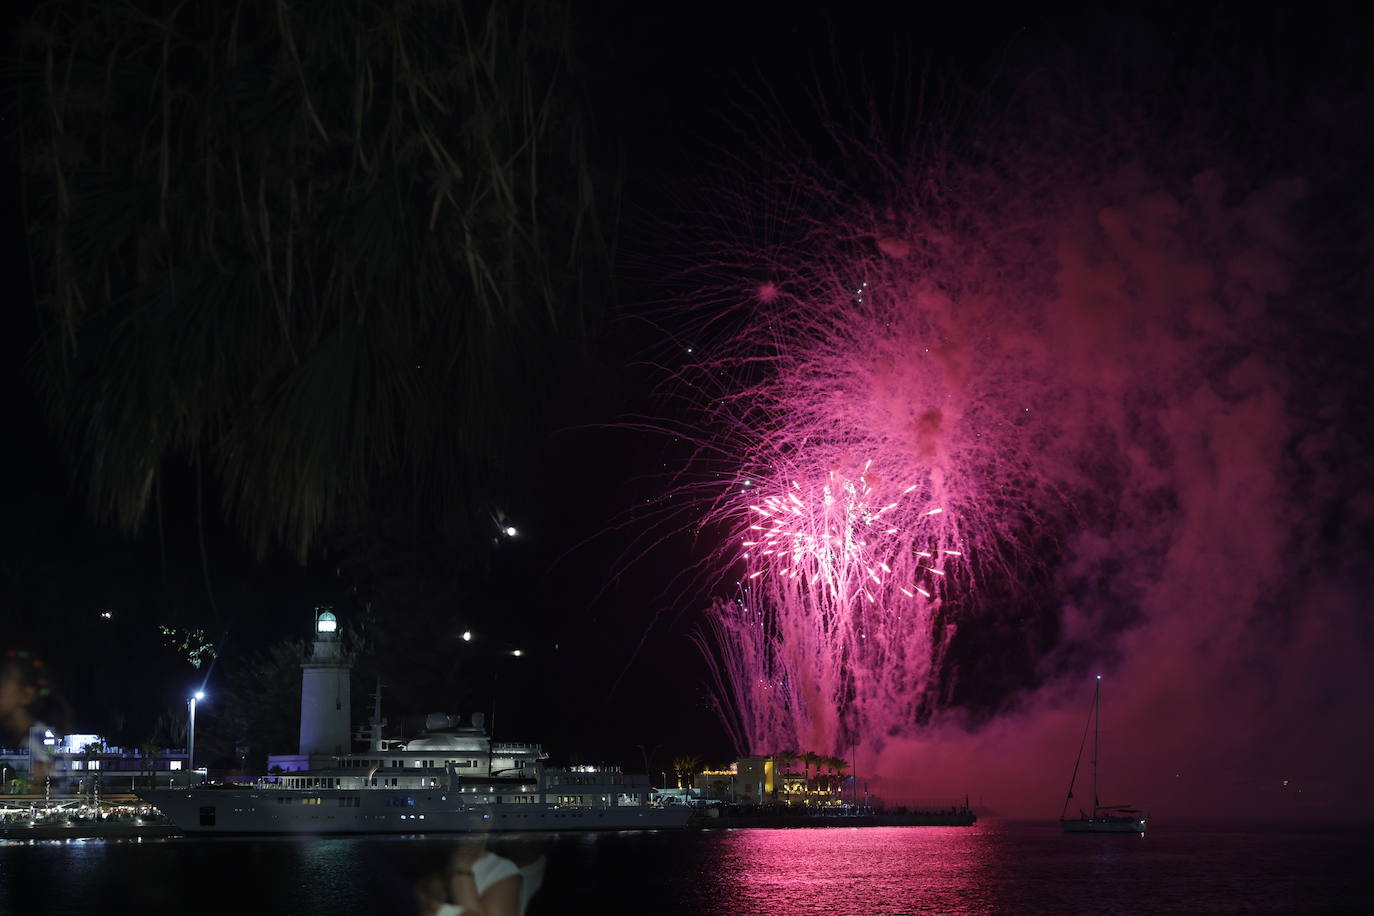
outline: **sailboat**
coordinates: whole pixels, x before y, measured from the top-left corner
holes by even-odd
[[[1097,675],[1094,702],[1089,721],[1094,725],[1093,780],[1093,807],[1090,814],[1080,808],[1079,817],[1071,818],[1067,816],[1070,803],[1074,797],[1074,789],[1087,735],[1087,723],[1076,761],[1061,817],[1061,823],[1066,833],[1145,833],[1147,825],[1147,817],[1137,809],[1126,805],[1101,806],[1098,789],[1098,766],[1100,754],[1101,675]]]

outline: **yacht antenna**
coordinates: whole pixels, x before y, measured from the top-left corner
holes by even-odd
[[[375,752],[383,751],[383,731],[386,721],[382,716],[382,691],[383,685],[379,677],[374,695],[374,705],[373,716],[369,723],[371,735],[371,749]]]
[[[1101,705],[1100,696],[1101,674],[1096,676],[1095,705],[1095,741],[1093,766],[1094,818],[1097,814],[1100,806],[1098,786],[1098,764],[1100,753],[1100,733]]]

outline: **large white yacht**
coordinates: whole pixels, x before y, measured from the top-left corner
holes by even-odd
[[[327,608],[317,611],[314,653],[303,667],[300,754],[271,757],[270,774],[249,785],[203,785],[184,788],[140,790],[137,794],[157,807],[181,829],[191,833],[417,833],[465,831],[624,830],[686,827],[690,811],[685,806],[661,804],[646,775],[628,774],[611,767],[550,768],[538,744],[492,742],[480,712],[470,716],[467,726],[451,715],[431,714],[422,737],[407,741],[384,740],[379,684],[365,752],[345,753],[350,741],[349,665],[340,657],[336,618]]]

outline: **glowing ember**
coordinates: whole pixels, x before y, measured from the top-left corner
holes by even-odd
[[[908,550],[913,531],[894,526],[916,485],[907,486],[891,501],[882,504],[881,481],[872,471],[871,459],[856,478],[849,478],[835,468],[828,471],[820,484],[806,487],[793,479],[789,493],[770,495],[748,507],[759,519],[740,542],[748,549],[742,557],[758,567],[747,573],[750,580],[769,570],[776,575],[805,579],[808,587],[826,589],[831,599],[877,601],[870,588],[884,589],[904,550],[917,557],[933,557],[929,550]],[[909,581],[896,585],[901,594],[915,598],[914,588],[929,598],[930,592]],[[919,563],[916,571],[944,577],[944,571]],[[918,520],[940,513],[939,507],[918,513]],[[956,556],[961,552],[944,550],[941,555]]]

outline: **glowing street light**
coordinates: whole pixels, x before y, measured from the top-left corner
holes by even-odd
[[[461,635],[462,640],[469,643],[472,639],[472,632],[469,630],[465,630]]]
[[[188,742],[188,768],[191,773],[191,779],[194,780],[195,773],[194,758],[195,728],[196,704],[205,698],[204,690],[198,690],[188,699],[189,719]]]
[[[518,533],[517,529],[513,526],[508,526],[504,529],[504,533],[509,537],[516,537]]]
[[[511,653],[516,657],[521,657],[523,653],[521,649],[516,649]]]

